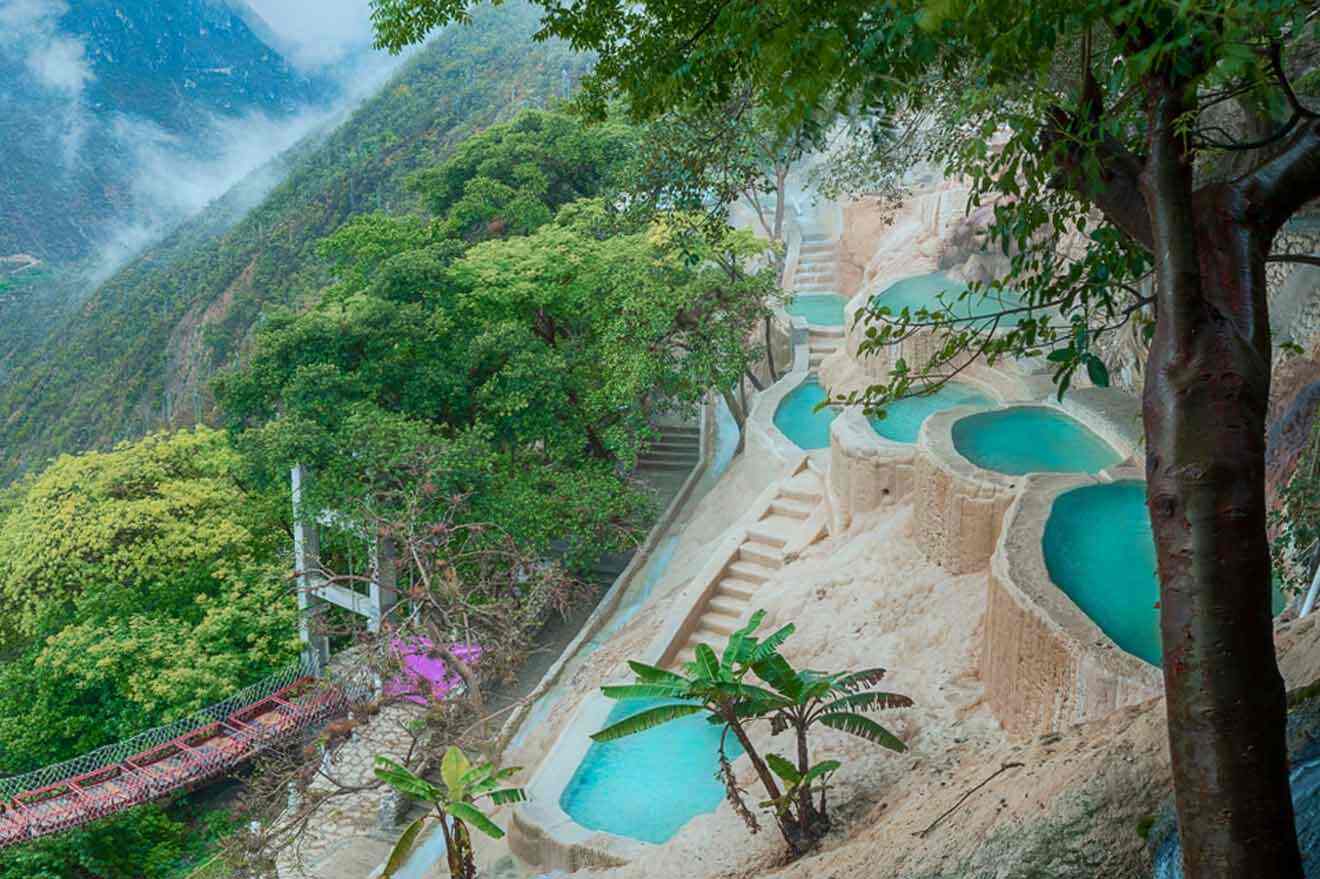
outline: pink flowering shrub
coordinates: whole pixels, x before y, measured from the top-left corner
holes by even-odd
[[[402,666],[401,674],[384,685],[384,692],[387,697],[402,698],[422,706],[431,701],[441,701],[463,683],[457,671],[450,671],[443,660],[429,655],[433,644],[428,638],[418,636],[404,639],[395,639],[391,645]],[[456,658],[469,665],[477,663],[482,653],[481,645],[456,643],[450,646],[450,650]]]

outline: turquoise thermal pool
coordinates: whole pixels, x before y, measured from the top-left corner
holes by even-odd
[[[885,306],[889,308],[891,316],[897,316],[906,308],[914,319],[918,310],[923,308],[929,311],[951,311],[954,316],[970,318],[985,315],[993,315],[1003,310],[1020,307],[1023,302],[1009,291],[992,291],[980,296],[972,296],[959,300],[960,295],[969,289],[967,285],[951,278],[943,273],[937,272],[897,281],[875,296],[871,303],[873,307]],[[1009,314],[1000,318],[1000,326],[1013,326],[1026,316],[1026,312],[1019,314]]]
[[[833,327],[842,326],[845,320],[844,308],[846,301],[844,297],[836,294],[802,294],[794,296],[786,307],[787,314],[804,318],[808,324]]]
[[[816,412],[815,407],[827,399],[826,391],[814,377],[809,377],[782,399],[775,412],[773,422],[781,432],[802,449],[809,450],[829,447],[829,431],[830,425],[839,412],[831,406]]]
[[[723,785],[716,779],[721,728],[707,722],[704,714],[693,714],[636,735],[605,743],[593,743],[561,796],[560,806],[576,823],[584,827],[655,844],[665,843],[695,816],[714,811],[725,796]],[[663,702],[646,700],[620,701],[609,714],[606,726]],[[731,738],[726,747],[730,761],[741,755],[741,747]]]
[[[974,464],[984,469],[1010,475],[1019,475],[1036,472],[1068,472],[1095,473],[1121,462],[1122,456],[1092,431],[1060,410],[1051,407],[1030,405],[1011,407],[970,415],[955,422],[952,427],[953,443],[958,452]]]
[[[1155,549],[1146,503],[1144,482],[1125,481],[1086,486],[1065,492],[1055,499],[1043,536],[1044,557],[1051,580],[1124,651],[1158,666],[1161,655]]]
[[[956,382],[948,382],[932,394],[905,398],[892,403],[885,408],[885,415],[883,419],[873,417],[868,419],[876,433],[884,438],[903,443],[914,443],[917,439],[921,426],[929,416],[937,412],[960,406],[990,407],[994,405],[994,400],[970,385]]]
[[[1145,483],[1135,480],[1079,487],[1056,497],[1041,542],[1050,579],[1123,650],[1155,666],[1160,664],[1162,654],[1159,626],[1159,594],[1154,543],[1146,502]],[[1281,591],[1273,589],[1273,612],[1280,613],[1285,605]]]

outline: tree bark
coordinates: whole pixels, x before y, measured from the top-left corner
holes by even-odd
[[[1160,584],[1163,660],[1172,765],[1185,871],[1187,879],[1301,879],[1303,873],[1294,831],[1285,736],[1287,699],[1274,655],[1264,476],[1264,443],[1271,361],[1264,264],[1275,230],[1263,221],[1242,183],[1213,187],[1192,195],[1192,161],[1173,125],[1188,108],[1177,85],[1153,81],[1148,106],[1151,152],[1140,180],[1151,223],[1157,282],[1157,326],[1149,356],[1143,400],[1149,510],[1156,543]]]

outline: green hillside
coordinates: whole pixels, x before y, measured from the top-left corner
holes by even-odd
[[[538,17],[523,3],[513,3],[478,13],[472,26],[447,30],[420,51],[386,87],[327,138],[294,149],[289,176],[254,209],[233,225],[234,204],[223,200],[111,277],[42,344],[10,351],[1,391],[0,476],[8,480],[59,452],[106,446],[168,424],[191,424],[209,412],[208,378],[237,354],[265,306],[305,302],[328,282],[328,267],[316,254],[315,243],[355,215],[376,210],[406,211],[418,202],[406,183],[412,172],[444,157],[465,137],[526,107],[554,102],[587,64],[561,43],[533,43]]]

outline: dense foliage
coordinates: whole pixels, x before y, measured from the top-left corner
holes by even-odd
[[[0,327],[1,409],[7,414],[0,424],[0,480],[40,466],[50,456],[136,438],[168,424],[190,425],[212,410],[206,386],[214,370],[233,361],[266,306],[313,301],[331,276],[316,244],[352,218],[376,210],[400,214],[421,208],[421,197],[405,184],[413,173],[443,160],[470,135],[529,106],[540,106],[563,95],[587,64],[561,43],[531,44],[537,15],[523,3],[513,2],[475,16],[473,26],[443,33],[408,61],[392,81],[333,133],[313,136],[111,277],[80,308],[41,318],[51,331],[33,337],[12,316]],[[251,210],[253,194],[273,174],[285,179]]]
[[[4,606],[6,661],[0,665],[0,773],[24,772],[126,738],[204,707],[271,673],[297,657],[295,605],[281,574],[279,522],[262,521],[260,510],[235,479],[241,462],[222,433],[202,429],[153,437],[107,452],[61,457],[43,473],[11,489],[3,507],[0,552],[0,606]],[[0,876],[167,876],[201,831],[187,806],[140,809],[107,823],[0,855]]]

